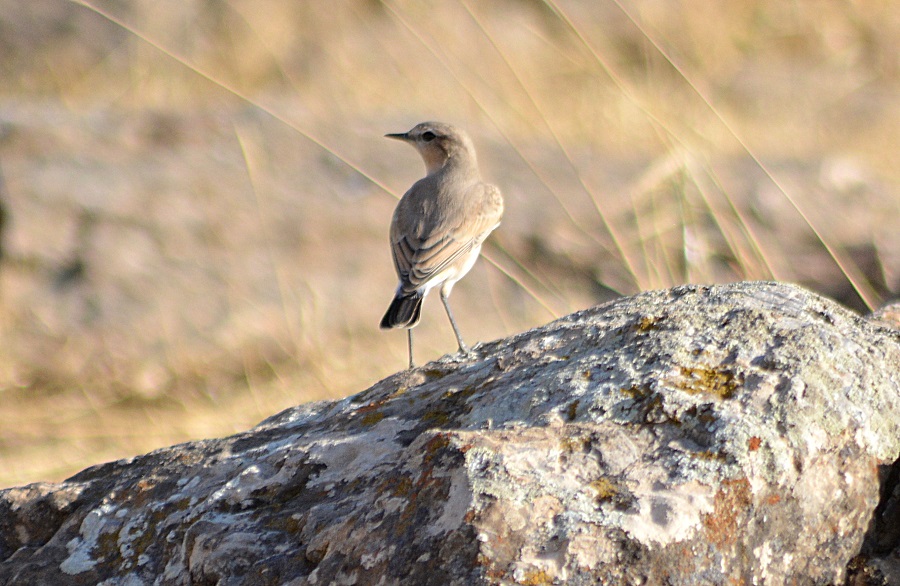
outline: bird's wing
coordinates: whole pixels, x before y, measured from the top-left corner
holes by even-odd
[[[393,247],[395,261],[404,291],[410,292],[419,289],[450,266],[457,260],[467,255],[473,248],[474,240],[461,242],[452,237],[447,237],[440,240],[433,246],[428,248],[418,247],[414,238],[403,236]]]
[[[404,230],[395,223],[392,227],[391,240],[394,262],[404,290],[410,292],[420,288],[452,266],[458,260],[465,257],[482,242],[499,223],[503,208],[499,190],[491,185],[480,183],[473,186],[463,201],[465,205],[447,211],[444,215],[431,222],[422,222],[413,230]]]

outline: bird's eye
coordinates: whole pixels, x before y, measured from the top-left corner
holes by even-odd
[[[422,137],[423,141],[428,142],[432,141],[436,136],[433,132],[429,131],[427,131],[422,134]]]

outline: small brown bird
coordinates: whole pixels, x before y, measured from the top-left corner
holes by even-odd
[[[389,134],[385,137],[404,141],[415,147],[423,159],[426,167],[426,176],[415,183],[403,196],[395,209],[390,230],[390,244],[399,282],[394,298],[380,324],[381,329],[404,328],[408,331],[409,367],[414,368],[412,330],[419,322],[423,300],[431,289],[440,286],[440,295],[462,354],[467,355],[470,351],[463,340],[448,304],[448,298],[454,285],[470,270],[478,257],[484,240],[499,225],[504,208],[503,200],[498,188],[481,180],[473,145],[466,133],[448,124],[436,122],[422,122],[406,133]]]

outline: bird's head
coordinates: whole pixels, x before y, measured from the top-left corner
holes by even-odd
[[[426,173],[430,175],[438,171],[450,162],[457,162],[475,167],[475,152],[471,141],[465,132],[449,124],[437,122],[422,122],[405,133],[389,134],[385,137],[407,142],[416,148],[425,163]]]

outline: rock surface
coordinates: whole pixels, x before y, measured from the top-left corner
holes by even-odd
[[[276,415],[248,432],[227,438],[179,445],[127,460],[92,467],[59,484],[37,484],[0,492],[0,583],[7,584],[747,584],[842,584],[849,574],[859,584],[890,583],[891,552],[900,540],[891,526],[894,463],[900,453],[900,332],[861,317],[795,286],[762,282],[710,287],[688,286],[637,295],[573,314],[543,327],[477,348],[478,358],[461,362],[451,357],[391,377],[346,400],[303,405]]]

